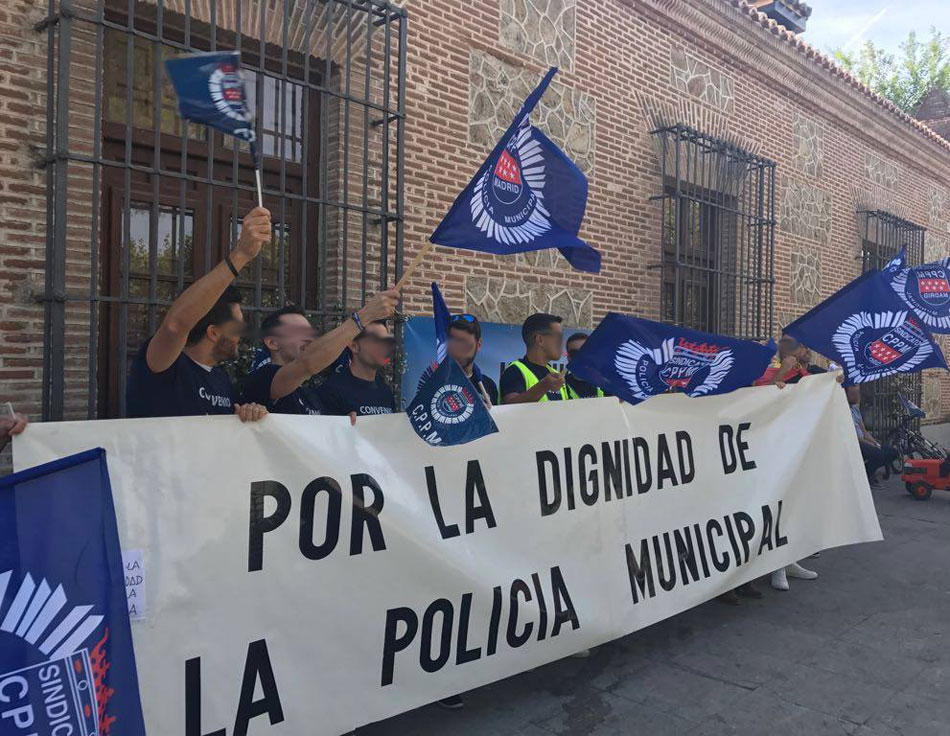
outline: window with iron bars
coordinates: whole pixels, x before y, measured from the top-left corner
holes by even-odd
[[[858,211],[858,224],[862,245],[862,272],[882,268],[905,248],[908,266],[922,265],[924,255],[924,244],[926,228],[884,211],[876,210]],[[921,402],[922,381],[920,372],[887,377],[861,385],[861,410],[868,428],[881,439],[887,439],[897,428],[904,414],[904,409],[899,397],[902,395],[919,406]],[[919,430],[919,419],[913,422]]]
[[[694,329],[757,340],[767,339],[772,334],[774,286],[774,162],[745,151],[731,143],[696,131],[683,124],[653,131],[661,161],[663,193],[652,198],[661,202],[662,212],[661,291],[661,320]]]
[[[407,22],[405,10],[385,0],[86,0],[54,0],[42,25],[48,41],[46,316],[43,405],[44,419],[123,416],[129,363],[175,297],[223,258],[239,234],[242,216],[256,204],[253,165],[246,144],[178,118],[174,93],[164,69],[165,58],[201,51],[239,50],[247,73],[263,164],[264,204],[273,214],[274,238],[238,281],[252,336],[263,312],[290,302],[303,307],[318,329],[329,329],[374,291],[398,279],[402,268],[403,210],[402,192]]]

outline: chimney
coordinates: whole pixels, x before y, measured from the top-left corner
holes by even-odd
[[[789,31],[798,34],[804,32],[807,21],[811,14],[812,10],[810,6],[799,0],[745,0],[751,5],[784,27]]]

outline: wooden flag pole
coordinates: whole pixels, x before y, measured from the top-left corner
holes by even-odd
[[[394,288],[397,291],[401,290],[407,281],[418,267],[426,255],[434,246],[433,241],[428,241],[424,247],[417,253],[398,281]]]

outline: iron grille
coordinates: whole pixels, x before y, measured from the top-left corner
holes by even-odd
[[[274,239],[238,282],[253,329],[265,311],[292,301],[305,309],[317,326],[326,330],[366,298],[367,292],[384,287],[401,275],[403,239],[403,171],[407,20],[404,9],[382,0],[50,0],[49,16],[38,28],[48,36],[46,317],[43,396],[43,418],[124,416],[127,370],[142,340],[155,329],[175,296],[219,261],[239,234],[241,217],[257,202],[250,153],[231,138],[179,120],[163,60],[189,52],[236,49],[248,70],[263,163],[264,202],[275,218]]]
[[[882,268],[900,252],[902,248],[906,248],[907,265],[913,266],[923,263],[926,228],[886,212],[878,210],[858,211],[859,229],[862,239],[862,272]],[[861,404],[862,413],[869,429],[883,439],[889,438],[897,428],[905,412],[898,396],[902,395],[920,406],[922,390],[921,372],[890,376],[862,385]],[[913,422],[919,430],[919,419]]]
[[[652,198],[662,203],[661,287],[661,317],[664,321],[700,330],[758,340],[767,339],[772,334],[774,286],[775,163],[741,149],[734,144],[697,131],[683,124],[655,130],[662,169],[663,193]]]

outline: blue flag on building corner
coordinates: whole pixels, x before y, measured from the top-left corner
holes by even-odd
[[[242,71],[240,53],[235,51],[201,53],[165,60],[166,70],[177,94],[181,118],[208,126],[248,142],[256,159],[256,136],[253,111],[249,106],[244,75]]]
[[[905,268],[906,260],[906,246],[903,246],[898,254],[881,269],[883,273],[888,274],[897,273]]]
[[[888,283],[888,277],[874,269],[864,274],[787,326],[785,332],[819,353],[840,363],[845,371],[846,385],[862,383],[895,374],[916,372],[928,368],[948,368],[943,354],[919,319],[907,310]]]
[[[498,431],[497,427],[472,383],[458,364],[452,357],[446,357],[429,377],[423,380],[416,395],[406,410],[412,427],[423,440],[434,446],[448,446],[464,444]]]
[[[128,612],[123,565],[104,450],[98,448],[0,478],[0,682],[15,683],[4,688],[0,733],[145,736]]]
[[[694,397],[725,393],[751,384],[763,374],[775,352],[774,344],[764,345],[751,341],[717,335],[609,312],[568,366],[570,372],[588,382],[618,396],[629,403],[637,403],[655,395],[670,392],[682,392]]]
[[[552,67],[535,90],[526,98],[520,110],[493,150],[430,237],[435,244],[505,255],[556,247],[575,269],[596,273],[600,272],[601,254],[578,237],[586,206],[588,187],[586,178],[574,163],[543,133],[530,123],[530,116],[557,70]]]
[[[943,259],[936,262],[910,268],[902,268],[884,273],[892,288],[904,304],[933,332],[945,334],[950,333],[950,259]]]
[[[442,362],[447,355],[448,326],[450,319],[450,315],[449,311],[436,282],[432,282],[431,286],[432,294],[434,324],[435,328],[437,355],[437,364]]]

